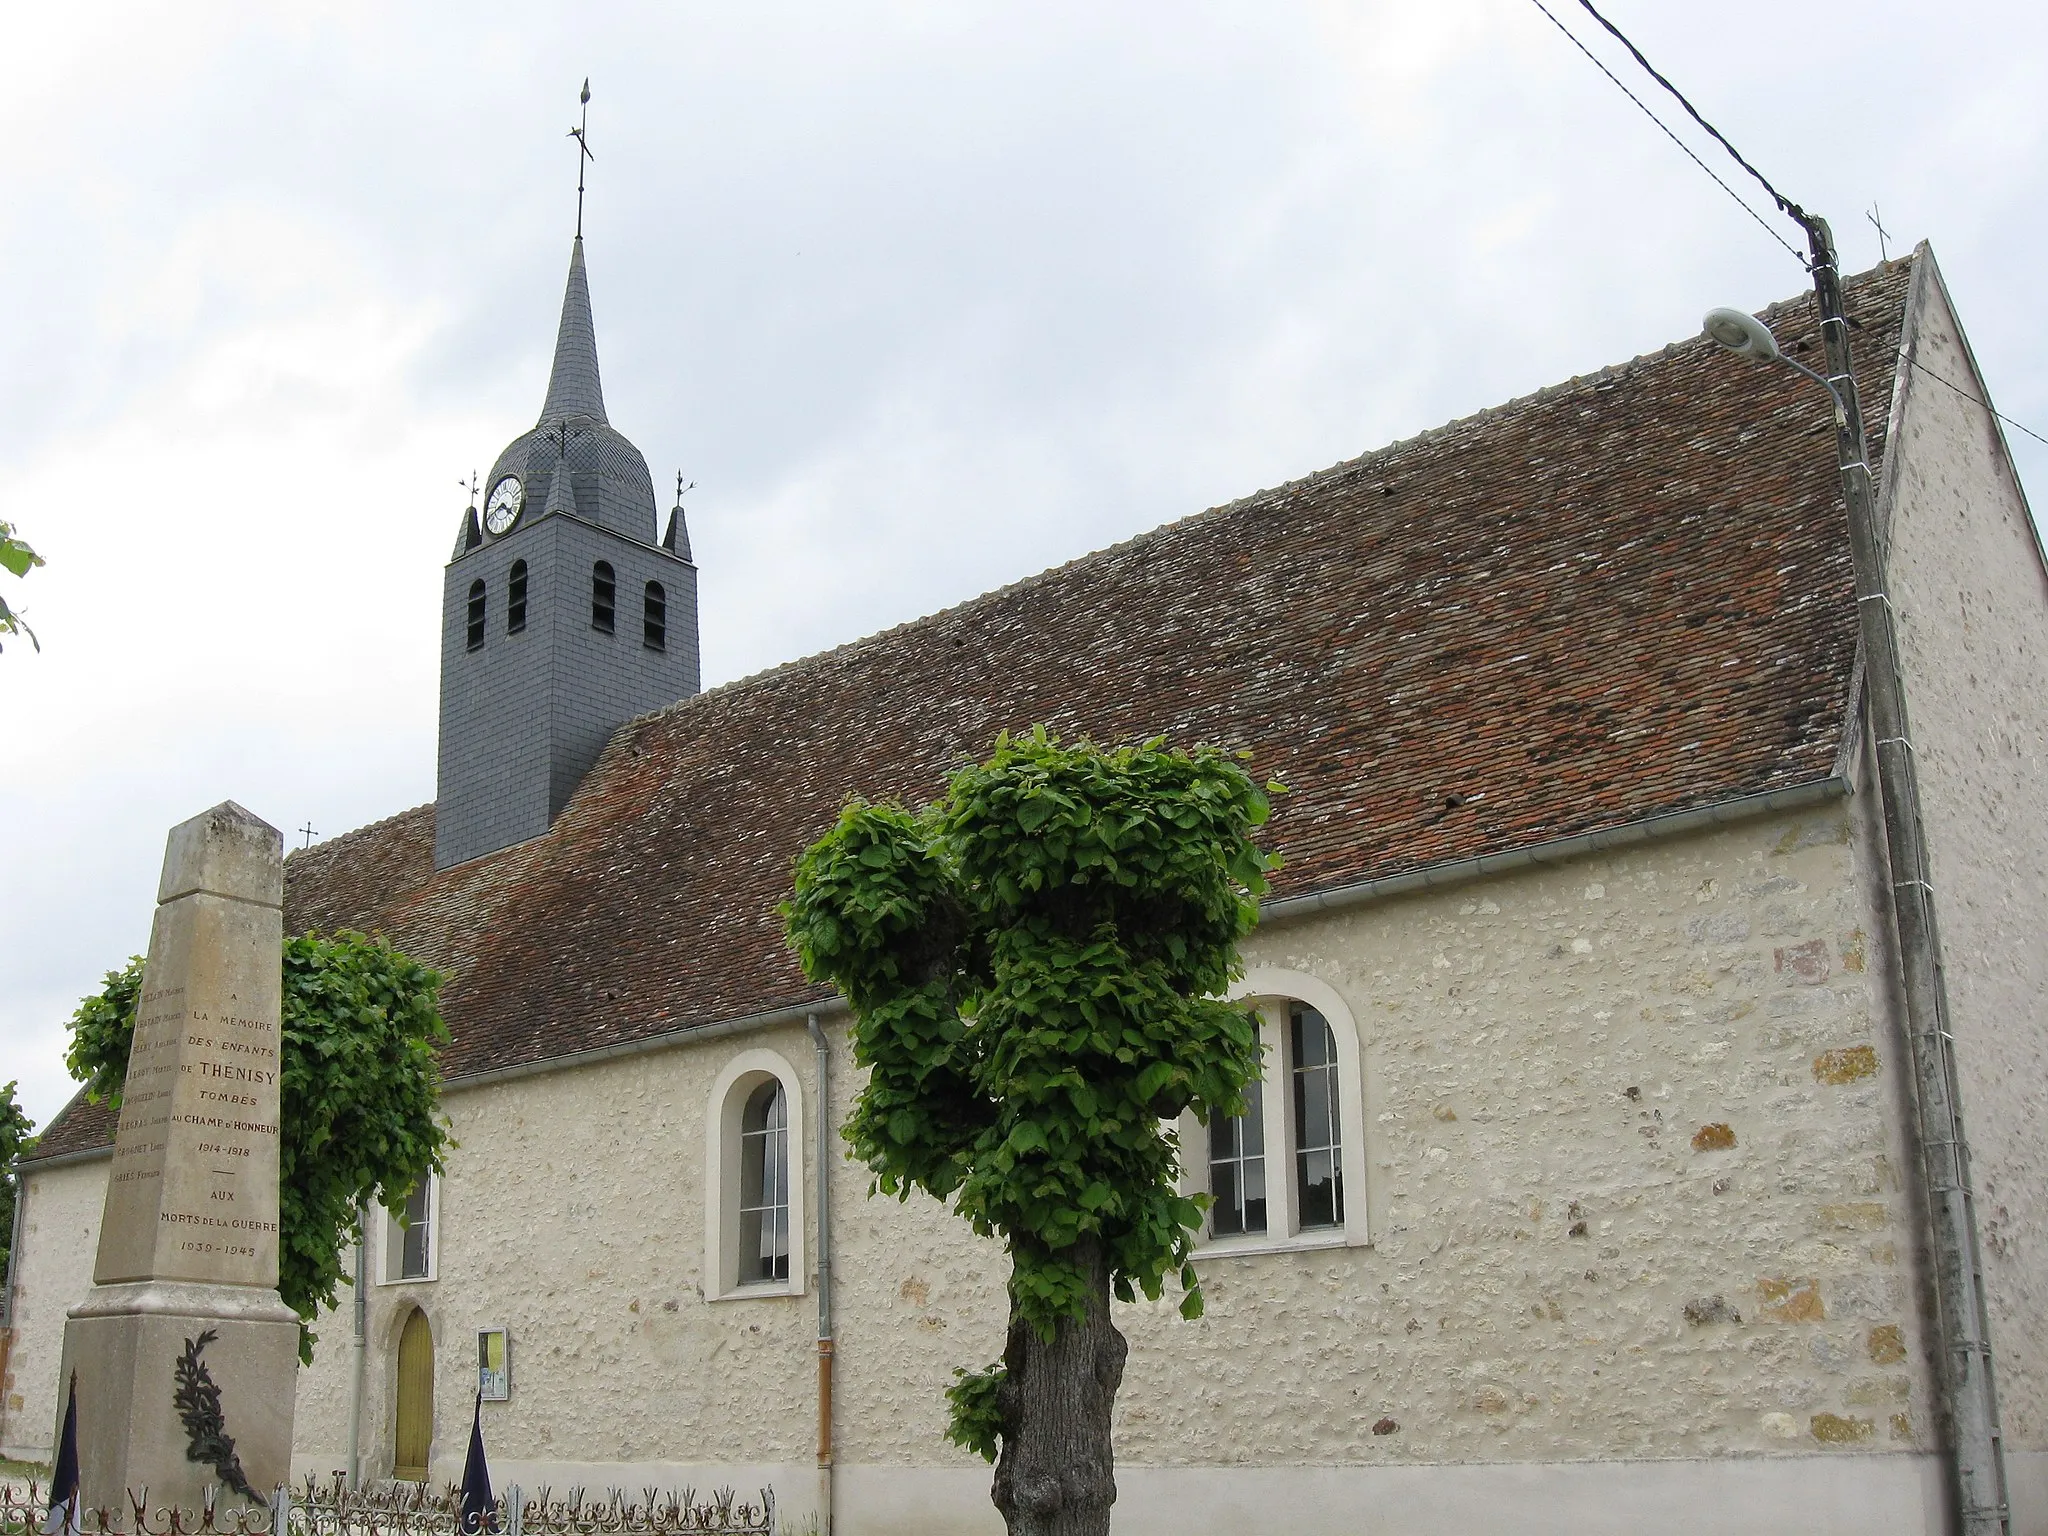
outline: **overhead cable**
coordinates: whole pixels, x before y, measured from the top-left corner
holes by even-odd
[[[1679,102],[1689,115],[1729,153],[1772,197],[1779,208],[1804,226],[1809,223],[1809,216],[1800,206],[1784,196],[1698,111],[1675,85],[1652,65],[1640,50],[1611,22],[1600,13],[1589,0],[1578,0],[1582,8],[1627,49],[1642,68]]]
[[[1586,47],[1584,43],[1568,28],[1543,4],[1543,0],[1530,0],[1542,14],[1632,102],[1700,169],[1712,179],[1743,211],[1804,266],[1808,265],[1805,256],[1776,230],[1772,228],[1756,210],[1745,200],[1720,176],[1707,165],[1656,113],[1610,71],[1604,63]],[[1789,207],[1797,205],[1789,205],[1764,181],[1766,187],[1778,201],[1781,207]],[[1757,175],[1738,154],[1734,157],[1747,168],[1751,169],[1751,175]],[[1711,125],[1707,125],[1709,132],[1713,132]],[[1717,139],[1721,138],[1720,134],[1714,133]],[[1596,18],[1605,21],[1595,13]],[[1759,182],[1764,179],[1758,176]],[[1721,142],[1726,146],[1724,138]],[[1730,154],[1734,153],[1731,147]],[[1645,62],[1645,68],[1649,67]]]

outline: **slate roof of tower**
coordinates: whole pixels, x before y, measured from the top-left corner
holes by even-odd
[[[606,420],[582,239],[579,233],[573,245],[550,380],[539,422],[542,426],[572,416],[584,416],[603,424]]]
[[[796,853],[829,825],[847,794],[927,800],[1000,730],[1045,721],[1060,733],[1249,746],[1256,771],[1289,784],[1263,840],[1287,857],[1274,895],[1297,896],[1828,777],[1843,739],[1856,637],[1852,577],[1826,401],[1809,381],[1691,340],[1156,530],[913,623],[691,698],[622,727],[547,835],[436,874],[430,804],[290,856],[286,900],[290,929],[373,928],[446,973],[451,1077],[529,1063],[811,1000],[774,915]],[[1911,263],[1899,260],[1847,285],[1874,462],[1878,462]],[[45,1156],[109,1139],[112,1122],[97,1112],[60,1115],[40,1149]],[[1817,355],[1810,298],[1768,312],[1783,344]]]
[[[539,421],[505,448],[494,463],[486,487],[495,487],[506,474],[517,474],[525,485],[529,518],[566,507],[597,524],[652,546],[659,535],[652,479],[639,448],[608,423],[603,400],[583,241],[579,235],[573,243],[552,368]],[[564,463],[570,473],[562,497],[554,495],[553,477]]]

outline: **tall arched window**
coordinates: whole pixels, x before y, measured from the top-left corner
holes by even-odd
[[[775,1051],[759,1048],[737,1052],[715,1080],[707,1107],[705,1174],[705,1299],[715,1301],[803,1294],[806,1285],[803,1135],[795,1133],[805,1124],[802,1082],[787,1060]]]
[[[643,642],[645,647],[657,651],[665,651],[666,621],[665,591],[658,582],[649,581],[645,587],[643,625]]]
[[[1340,994],[1316,977],[1256,967],[1232,993],[1252,1006],[1259,1016],[1263,1063],[1262,1079],[1246,1086],[1246,1113],[1234,1118],[1213,1117],[1205,1129],[1190,1112],[1180,1123],[1180,1144],[1194,1154],[1183,1171],[1184,1187],[1212,1195],[1207,1236],[1217,1252],[1290,1246],[1359,1245],[1366,1241],[1363,1195],[1365,1163],[1361,1065],[1356,1025]]]
[[[595,630],[608,634],[613,633],[615,628],[616,584],[613,567],[607,562],[599,561],[594,564],[592,576],[591,623]]]
[[[526,626],[527,592],[527,564],[523,559],[514,562],[510,569],[508,583],[507,618],[507,633],[520,633]]]
[[[486,583],[479,579],[472,582],[468,596],[467,623],[467,648],[472,651],[482,648],[485,642],[486,620]]]
[[[789,1279],[789,1138],[786,1097],[780,1082],[772,1079],[756,1087],[743,1110],[739,1142],[740,1166],[740,1229],[738,1282],[745,1284]]]

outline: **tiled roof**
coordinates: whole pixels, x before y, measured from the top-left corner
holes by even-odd
[[[429,805],[292,855],[286,869],[290,928],[372,928],[447,973],[448,1073],[459,1078],[811,1000],[774,915],[796,853],[828,825],[848,794],[928,800],[1000,730],[1045,721],[1058,733],[1116,741],[1152,736],[1250,747],[1256,772],[1288,784],[1264,839],[1287,858],[1274,894],[1291,897],[1827,777],[1841,743],[1856,636],[1852,579],[1826,400],[1809,381],[1691,340],[1177,523],[916,622],[692,698],[623,727],[545,836],[436,874]],[[1848,285],[1868,415],[1881,436],[1910,269],[1897,261]],[[1783,345],[1817,352],[1810,299],[1770,312]]]
[[[81,1088],[51,1122],[39,1138],[32,1161],[59,1157],[79,1152],[111,1146],[116,1132],[117,1112],[109,1105],[88,1103]]]

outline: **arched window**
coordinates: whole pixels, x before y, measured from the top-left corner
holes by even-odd
[[[665,651],[666,621],[665,591],[658,582],[651,581],[646,584],[644,600],[643,640],[645,647],[657,651]]]
[[[415,1307],[406,1317],[400,1337],[397,1362],[393,1477],[399,1481],[426,1482],[429,1472],[433,1432],[434,1353],[431,1328],[424,1313]]]
[[[592,578],[591,623],[593,629],[606,634],[613,633],[615,628],[616,584],[613,567],[606,561],[599,561],[594,564]]]
[[[706,1298],[715,1301],[766,1295],[797,1295],[806,1290],[802,1089],[796,1072],[780,1054],[765,1048],[739,1052],[718,1076],[706,1114]]]
[[[757,1086],[750,1095],[742,1115],[739,1143],[740,1175],[738,1282],[745,1284],[789,1279],[789,1137],[786,1096],[780,1082],[772,1079]]]
[[[514,562],[510,569],[508,583],[507,618],[507,632],[517,634],[526,627],[527,565],[523,559]]]
[[[474,580],[469,588],[467,615],[467,648],[471,651],[481,649],[485,642],[486,618],[486,584],[482,579]]]
[[[1180,1124],[1184,1188],[1211,1193],[1207,1245],[1213,1252],[1293,1246],[1358,1245],[1366,1241],[1361,1070],[1355,1023],[1342,998],[1324,982],[1302,974],[1259,968],[1233,989],[1233,996],[1251,1003],[1259,1015],[1265,1069],[1260,1080],[1246,1087],[1246,1113],[1234,1118],[1214,1117],[1205,1128],[1189,1113]]]

